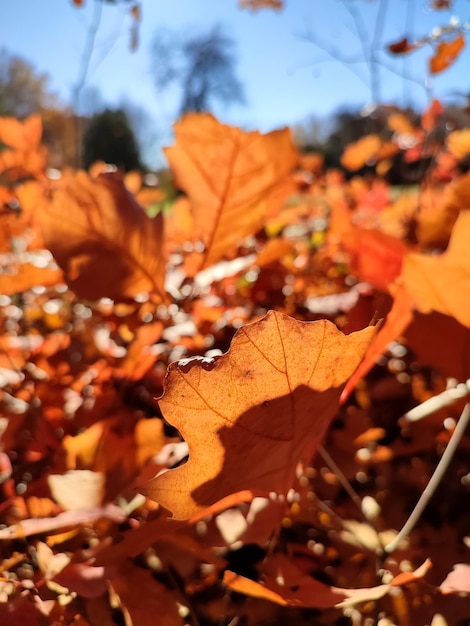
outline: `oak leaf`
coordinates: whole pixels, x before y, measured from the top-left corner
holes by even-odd
[[[152,292],[164,299],[165,262],[162,254],[163,220],[161,214],[152,220],[130,195],[120,177],[113,175],[102,175],[93,180],[85,172],[78,172],[65,186],[54,191],[51,201],[45,198],[35,207],[28,207],[35,214],[38,226],[42,232],[46,246],[52,253],[62,270],[69,285],[78,296],[92,300],[106,296],[118,300],[134,297],[143,292]]]
[[[187,266],[187,273],[191,276],[201,269],[212,265],[234,250],[245,237],[254,233],[262,227],[266,216],[270,195],[295,166],[298,156],[288,129],[279,130],[263,135],[258,132],[245,132],[238,128],[221,124],[210,114],[189,113],[174,125],[176,144],[164,151],[176,178],[177,185],[188,195],[194,219],[194,237],[200,239],[204,247],[204,252],[193,257]]]
[[[470,129],[466,128],[468,129],[463,129],[454,131],[450,133],[447,138],[447,144],[450,152],[458,159],[463,159],[470,154]]]
[[[405,37],[398,41],[388,45],[387,47],[390,52],[394,54],[406,54],[412,51],[416,48],[416,44],[410,42],[408,38]]]
[[[359,366],[347,382],[341,396],[341,402],[345,402],[360,379],[365,376],[374,365],[378,359],[386,350],[389,344],[402,334],[411,322],[413,318],[413,299],[405,289],[403,285],[399,285],[395,292],[393,305],[383,325],[379,330],[368,347],[364,357]]]
[[[352,171],[357,170],[365,166],[370,161],[376,157],[381,146],[382,142],[379,136],[374,134],[370,134],[347,146],[341,158],[341,164],[347,169]]]
[[[184,359],[170,365],[165,385],[165,392],[159,402],[166,420],[178,429],[189,445],[189,460],[185,465],[156,477],[144,487],[145,494],[170,510],[177,519],[189,518],[224,497],[239,491],[250,490],[256,495],[265,495],[271,492],[286,493],[293,484],[297,464],[313,456],[336,412],[342,388],[359,364],[375,332],[373,327],[345,336],[329,321],[301,322],[281,313],[270,311],[265,317],[238,330],[227,353],[215,358]]]
[[[431,103],[427,109],[423,113],[421,119],[421,126],[424,130],[428,132],[432,131],[436,127],[439,116],[443,113],[444,109],[440,101],[434,98]]]
[[[416,583],[419,579],[423,578],[432,565],[429,559],[413,572],[401,573],[394,577],[390,583],[372,587],[353,589],[330,586],[300,571],[283,555],[276,554],[265,560],[263,573],[264,585],[228,570],[224,571],[223,583],[234,591],[252,597],[261,598],[282,606],[291,606],[317,608],[347,607],[366,602],[377,600],[389,593],[392,587],[399,587],[412,583]],[[280,578],[284,583],[279,583]]]
[[[445,41],[440,42],[437,48],[435,55],[430,59],[429,64],[430,72],[433,74],[440,73],[449,67],[455,60],[465,46],[465,39],[462,34],[452,40],[447,42]]]
[[[470,256],[468,252],[470,244],[470,212],[462,210],[455,223],[447,250],[439,256],[435,256],[413,253],[408,254],[404,260],[401,279],[406,289],[414,301],[417,309],[424,313],[435,311],[452,316],[464,326],[470,327],[470,310],[468,306],[470,299]]]
[[[363,280],[368,282],[382,291],[388,291],[390,286],[400,274],[404,257],[407,251],[407,247],[401,240],[376,230],[372,230],[356,227],[352,227],[350,231],[345,234],[344,241],[345,247],[351,255],[351,270]]]
[[[38,114],[29,117],[22,122],[14,118],[9,118],[5,117],[0,119],[0,141],[10,147],[20,151],[25,152],[38,147],[41,139],[42,131],[41,116]]]

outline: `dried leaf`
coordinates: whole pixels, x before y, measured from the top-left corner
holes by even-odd
[[[416,48],[416,44],[410,43],[407,37],[405,37],[398,41],[388,45],[388,49],[391,53],[396,54],[406,54],[412,51]]]
[[[447,137],[447,144],[450,151],[457,159],[463,159],[470,154],[470,129],[462,129],[451,132]]]
[[[184,622],[179,613],[175,595],[160,582],[155,579],[151,571],[137,567],[129,561],[119,576],[113,577],[110,581],[112,591],[118,597],[120,606],[124,614],[126,626],[155,626],[156,621],[167,626],[183,626]]]
[[[436,99],[433,99],[430,105],[424,112],[421,119],[421,125],[424,130],[428,132],[432,131],[436,126],[437,121],[438,117],[442,114],[444,110],[442,105],[440,101]]]
[[[116,506],[109,504],[103,507],[75,510],[68,511],[61,513],[55,517],[38,519],[26,519],[19,523],[0,530],[0,540],[11,540],[15,538],[22,538],[37,534],[41,534],[63,529],[70,526],[76,526],[80,524],[89,524],[101,518],[106,519],[110,519],[118,523],[123,522],[126,518],[122,511]]]
[[[463,593],[470,594],[470,565],[460,563],[455,565],[452,571],[446,576],[445,580],[441,583],[440,588],[441,592],[445,594],[454,593]]]
[[[0,118],[0,141],[10,147],[23,152],[28,152],[38,147],[40,143],[42,132],[41,116],[37,114],[29,117],[22,122],[14,118],[4,117]]]
[[[465,39],[462,34],[448,42],[444,41],[440,42],[434,55],[429,62],[429,69],[432,74],[440,73],[449,67],[456,59],[465,46]]]
[[[100,472],[95,472],[88,470],[71,470],[63,474],[50,474],[48,477],[48,483],[54,500],[58,503],[66,510],[74,510],[100,506],[104,497],[105,478],[104,474]]]
[[[267,560],[267,566],[273,571],[263,575],[265,583],[261,584],[228,570],[224,572],[224,584],[234,591],[253,597],[261,598],[283,606],[295,606],[313,608],[341,608],[379,599],[388,593],[392,587],[406,585],[423,577],[432,565],[429,560],[415,571],[395,577],[390,584],[379,585],[375,587],[355,589],[340,588],[324,584],[298,570],[282,555],[275,555]]]
[[[368,135],[355,142],[348,145],[342,155],[341,162],[344,167],[352,171],[358,170],[366,165],[370,161],[376,157],[382,142],[378,135]]]
[[[46,245],[62,269],[71,288],[81,297],[93,300],[106,296],[117,300],[132,298],[141,292],[152,292],[164,299],[164,287],[165,263],[162,253],[163,219],[161,215],[151,220],[127,191],[120,177],[113,175],[102,175],[93,180],[85,172],[78,172],[66,186],[55,191],[51,201],[45,199],[37,206],[27,207],[35,214],[37,223],[43,234]]]
[[[371,327],[345,337],[330,321],[299,322],[285,315],[272,311],[259,321],[241,328],[234,337],[229,352],[218,358],[211,359],[203,358],[183,360],[170,365],[163,397],[158,401],[166,419],[179,430],[189,445],[189,461],[183,466],[159,476],[145,486],[145,493],[170,510],[177,519],[188,518],[226,496],[247,489],[260,496],[273,491],[286,493],[292,485],[297,464],[303,459],[310,459],[317,449],[336,410],[341,390],[358,365],[375,332]]]
[[[175,125],[176,145],[164,151],[179,185],[189,197],[194,219],[194,233],[204,244],[204,252],[193,259],[187,266],[187,273],[191,276],[200,270],[215,263],[234,250],[243,238],[259,230],[265,218],[270,194],[295,166],[298,156],[292,142],[290,132],[286,129],[263,135],[258,132],[247,132],[221,124],[211,114],[188,114]]]
[[[362,361],[357,369],[348,381],[341,396],[341,403],[346,400],[360,379],[364,377],[367,373],[375,364],[377,360],[385,351],[388,345],[403,333],[412,320],[413,314],[413,299],[403,287],[399,287],[395,294],[394,302],[391,310],[388,315],[384,324],[379,330],[370,344]]]
[[[411,253],[406,256],[403,264],[402,279],[406,289],[413,299],[417,308],[423,313],[427,313],[433,310],[453,317],[463,325],[470,327],[470,309],[468,305],[470,298],[470,256],[468,252],[470,244],[470,212],[462,211],[456,220],[447,251],[438,256]]]
[[[386,292],[400,274],[407,247],[401,240],[383,233],[377,230],[371,230],[360,228],[352,228],[344,237],[345,248],[351,253],[351,268],[352,272],[375,287]]]

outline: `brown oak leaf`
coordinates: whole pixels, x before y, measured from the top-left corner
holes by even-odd
[[[78,296],[92,300],[107,296],[116,300],[131,298],[142,292],[152,292],[164,299],[165,261],[162,254],[163,218],[160,214],[151,220],[127,190],[119,175],[101,175],[95,179],[80,171],[68,182],[54,191],[51,200],[45,198],[35,206],[26,208],[34,213],[39,228],[42,232],[45,243],[64,272],[68,284]]]

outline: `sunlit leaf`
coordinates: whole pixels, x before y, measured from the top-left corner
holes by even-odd
[[[470,327],[470,309],[468,305],[470,298],[470,256],[468,252],[470,245],[470,212],[462,211],[456,221],[447,250],[442,255],[438,256],[410,253],[405,257],[403,266],[402,277],[405,287],[413,299],[418,309],[423,313],[427,313],[433,310],[453,317],[465,326]]]
[[[192,114],[187,115],[175,125],[176,145],[164,151],[179,185],[188,195],[194,220],[194,236],[202,241],[204,251],[193,258],[193,262],[187,265],[187,273],[192,276],[199,270],[215,263],[234,250],[246,236],[254,234],[264,223],[270,194],[295,166],[298,156],[292,142],[290,132],[286,129],[263,135],[258,132],[245,132],[238,128],[221,124],[210,114]]]
[[[344,167],[352,171],[358,170],[366,165],[370,161],[376,157],[382,143],[380,137],[377,135],[368,135],[355,142],[348,145],[342,155],[341,162]]]
[[[189,446],[189,461],[183,466],[159,476],[145,486],[147,495],[172,511],[177,519],[187,518],[226,496],[239,491],[250,490],[256,494],[265,495],[272,491],[286,493],[292,485],[297,464],[303,459],[309,460],[323,439],[326,430],[337,409],[341,390],[360,362],[375,332],[373,327],[345,336],[329,321],[299,322],[281,313],[271,312],[259,321],[241,328],[234,337],[229,352],[219,358],[183,360],[170,365],[164,394],[159,403],[166,420],[179,429]]]
[[[429,62],[429,67],[432,74],[440,73],[449,67],[456,59],[465,46],[465,39],[462,34],[449,42],[445,41],[440,42],[434,55]]]

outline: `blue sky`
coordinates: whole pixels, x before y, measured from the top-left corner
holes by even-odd
[[[299,122],[313,114],[323,119],[343,105],[359,108],[371,101],[371,95],[367,85],[369,74],[364,64],[347,65],[331,59],[326,51],[311,42],[317,41],[337,50],[340,56],[360,56],[360,41],[354,31],[354,24],[344,5],[354,5],[360,13],[368,38],[372,36],[379,0],[285,0],[285,9],[280,12],[265,10],[255,13],[239,9],[237,0],[142,0],[143,11],[139,47],[135,53],[129,50],[129,31],[131,23],[128,11],[119,6],[104,6],[101,27],[97,34],[87,85],[99,88],[105,103],[114,104],[125,98],[147,108],[160,138],[166,138],[177,107],[175,98],[170,94],[157,94],[152,78],[151,42],[158,28],[169,28],[198,33],[219,22],[236,41],[238,61],[237,74],[245,89],[246,104],[214,111],[222,121],[264,131]],[[70,0],[0,0],[0,42],[9,52],[23,56],[51,78],[50,86],[65,101],[70,101],[72,89],[78,78],[81,58],[95,0],[85,0],[84,8],[75,8]],[[401,59],[384,53],[380,59],[394,70],[380,68],[381,100],[386,103],[425,105],[431,93],[448,102],[455,91],[470,92],[470,44],[450,69],[432,79],[429,92],[425,91],[427,61],[432,49],[427,47]],[[428,35],[433,27],[448,24],[453,14],[470,20],[470,3],[466,0],[456,0],[452,11],[429,11],[429,0],[389,0],[381,43],[397,41],[405,34],[411,37]],[[404,82],[401,76],[403,69],[414,76],[417,82]]]

